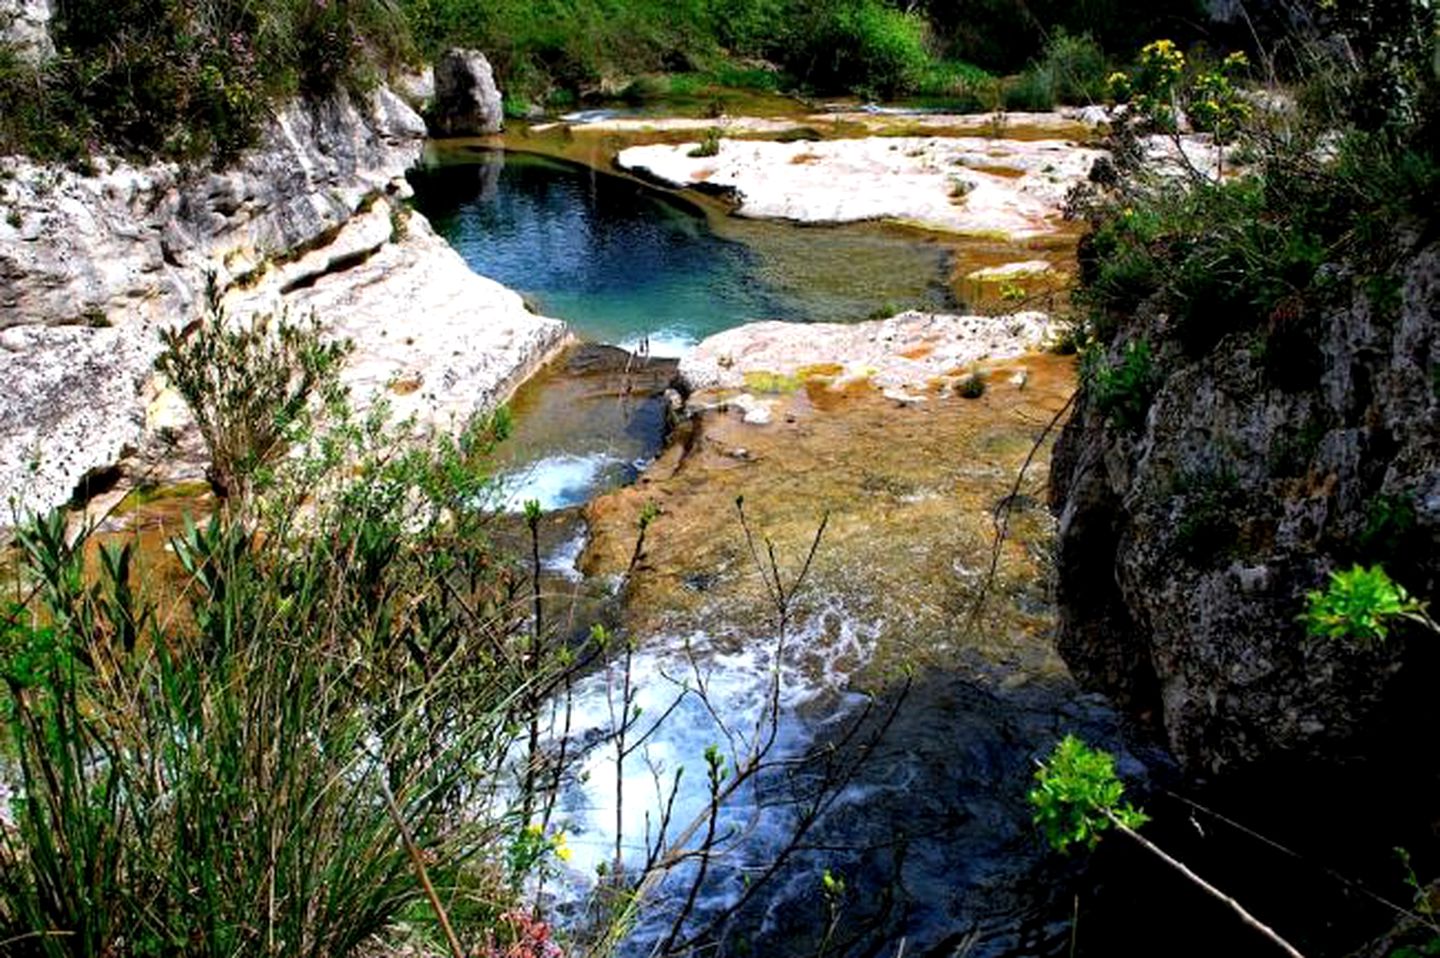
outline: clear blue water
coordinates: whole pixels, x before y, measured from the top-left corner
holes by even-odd
[[[592,340],[632,346],[648,336],[654,353],[666,356],[715,332],[754,320],[855,321],[892,309],[916,306],[941,309],[950,303],[945,281],[949,255],[943,247],[901,233],[872,227],[814,228],[725,220],[713,223],[697,205],[629,179],[533,154],[487,151],[472,154],[473,162],[446,163],[412,174],[418,207],[476,271],[523,293],[541,312],[567,320],[581,335]]]

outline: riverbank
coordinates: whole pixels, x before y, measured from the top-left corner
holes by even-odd
[[[0,404],[0,487],[7,490],[15,516],[78,501],[122,483],[180,482],[204,471],[198,442],[188,432],[188,413],[152,372],[162,329],[180,328],[197,319],[211,277],[231,318],[287,310],[296,319],[315,313],[330,334],[351,339],[355,347],[344,377],[360,407],[383,395],[401,416],[414,415],[420,428],[459,428],[475,413],[499,403],[566,340],[564,324],[531,314],[517,295],[479,276],[404,203],[411,191],[404,177],[420,155],[426,128],[411,108],[382,87],[364,104],[341,98],[288,107],[277,114],[263,144],[225,171],[196,176],[171,163],[145,167],[102,161],[91,175],[11,157],[0,159],[9,213],[0,227],[0,372],[9,386]]]

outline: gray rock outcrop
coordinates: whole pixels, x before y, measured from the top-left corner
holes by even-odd
[[[30,63],[39,64],[54,56],[55,50],[48,30],[52,14],[50,0],[0,0],[0,45],[10,45],[20,57]]]
[[[359,405],[386,394],[401,415],[414,414],[422,427],[461,426],[474,412],[501,400],[566,337],[563,324],[528,313],[518,295],[472,273],[461,258],[400,202],[410,191],[403,174],[419,158],[425,130],[417,114],[384,87],[361,105],[343,96],[279,110],[261,145],[228,169],[194,176],[169,163],[142,167],[100,159],[95,175],[85,176],[11,156],[0,162],[0,381],[0,528],[18,514],[66,502],[81,480],[132,453],[165,476],[199,470],[156,442],[187,426],[182,403],[151,374],[159,331],[195,320],[208,274],[216,276],[231,317],[286,308],[298,316],[314,310],[335,335],[350,338],[356,347],[344,375]]]
[[[503,125],[503,100],[495,82],[492,67],[482,52],[468,49],[452,49],[441,55],[434,66],[433,95],[428,119],[433,133],[438,136],[457,136],[486,135],[499,132]]]
[[[1175,754],[1194,772],[1238,771],[1265,762],[1377,762],[1386,742],[1403,743],[1405,728],[1429,727],[1436,717],[1432,684],[1438,649],[1434,637],[1399,628],[1386,643],[1311,638],[1299,621],[1308,591],[1324,587],[1328,573],[1356,562],[1381,564],[1416,597],[1440,599],[1440,246],[1433,243],[1401,259],[1396,297],[1376,303],[1357,289],[1352,302],[1306,318],[1272,319],[1272,329],[1234,331],[1197,357],[1176,346],[1165,316],[1140,314],[1128,323],[1110,349],[1112,362],[1128,342],[1148,337],[1161,382],[1143,422],[1131,431],[1109,421],[1084,394],[1055,451],[1051,502],[1059,516],[1057,560],[1061,653],[1076,676],[1162,730]]]

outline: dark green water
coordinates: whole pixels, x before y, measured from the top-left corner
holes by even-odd
[[[755,320],[855,321],[907,307],[939,309],[952,305],[946,283],[949,255],[944,247],[899,231],[872,227],[811,228],[710,218],[697,205],[629,179],[538,155],[487,150],[412,174],[418,207],[476,271],[523,293],[544,313],[567,320],[581,335],[597,341],[633,345],[648,337],[654,352],[665,356],[718,331]]]

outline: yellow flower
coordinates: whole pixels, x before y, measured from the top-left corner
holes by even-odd
[[[563,862],[569,862],[573,853],[566,843],[566,835],[564,831],[558,831],[552,839],[552,848],[557,859]]]

